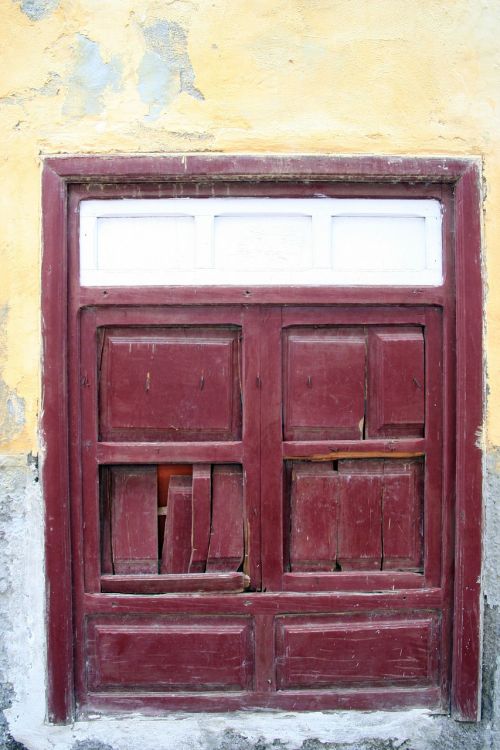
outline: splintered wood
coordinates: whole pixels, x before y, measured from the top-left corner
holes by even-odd
[[[244,536],[243,477],[241,466],[228,464],[214,465],[206,464],[182,465],[109,467],[102,480],[101,558],[103,575],[121,575],[132,576],[151,574],[176,575],[237,572],[241,567],[245,552]],[[186,579],[185,588],[190,591],[193,587]],[[181,578],[175,588],[183,589]],[[220,585],[227,589],[228,583],[225,579]],[[199,578],[199,584],[204,587],[203,581]]]

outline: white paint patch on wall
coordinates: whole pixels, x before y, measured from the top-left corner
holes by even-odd
[[[83,286],[154,285],[395,285],[414,286],[439,285],[443,279],[441,207],[437,200],[212,198],[91,200],[81,202],[80,225],[80,278]]]

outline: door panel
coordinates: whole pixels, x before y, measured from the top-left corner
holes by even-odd
[[[350,329],[323,330],[293,329],[287,332],[285,338],[285,376],[284,381],[285,439],[333,439],[338,438],[359,439],[363,436],[364,416],[366,354],[363,331],[354,328]]]
[[[388,617],[360,618],[354,617],[348,622],[342,622],[341,618],[280,618],[277,633],[277,653],[278,685],[280,689],[307,688],[316,689],[320,686],[331,688],[343,685],[355,686],[426,685],[437,682],[438,673],[437,644],[439,629],[435,618],[417,615],[414,619]]]
[[[423,436],[424,424],[425,377],[424,373],[424,338],[420,329],[400,327],[399,329],[373,330],[369,332],[368,340],[369,360],[368,393],[367,436]]]
[[[100,381],[100,433],[103,440],[233,440],[241,437],[241,403],[239,377],[239,347],[238,332],[211,328],[187,328],[145,328],[111,329],[104,332]]]
[[[254,659],[252,625],[248,618],[194,618],[138,617],[129,619],[117,618],[113,621],[105,619],[90,620],[88,624],[89,676],[89,686],[91,690],[123,690],[204,691],[217,689],[234,690],[247,690],[251,687]]]

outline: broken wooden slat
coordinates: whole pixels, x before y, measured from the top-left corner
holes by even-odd
[[[193,573],[162,575],[149,575],[127,576],[107,575],[101,576],[101,590],[108,593],[139,594],[146,595],[168,593],[194,593],[198,592],[227,593],[235,593],[244,591],[249,585],[250,579],[241,572],[214,572],[213,574],[205,573]]]
[[[314,464],[300,463],[294,466],[292,475],[291,510],[290,565],[291,571],[331,571],[335,568],[337,539],[337,492],[336,473],[334,473],[332,464]]]
[[[148,467],[127,466],[110,468],[112,505],[111,516],[111,540],[114,572],[120,574],[158,573],[157,501],[157,480],[156,467]]]
[[[212,481],[212,522],[206,571],[237,571],[242,562],[244,554],[243,519],[243,476],[241,467],[234,465],[219,465],[214,467]]]
[[[211,465],[198,464],[193,466],[192,491],[192,518],[191,555],[189,566],[189,573],[204,573],[206,566],[210,536],[211,518]]]
[[[382,498],[383,556],[383,570],[394,570],[420,571],[422,567],[422,513],[423,509],[422,494],[422,463],[410,462],[385,461],[384,470],[384,484]]]
[[[158,480],[158,528],[160,559],[165,533],[166,510],[168,499],[168,495],[170,480],[172,476],[191,476],[193,467],[189,464],[160,464],[157,466]]]
[[[166,574],[177,573],[187,573],[191,554],[192,497],[191,477],[175,476],[170,478],[163,547],[162,553],[161,572]]]
[[[337,558],[342,570],[380,570],[382,556],[381,533],[381,500],[383,463],[378,461],[339,461],[339,504],[338,549]]]

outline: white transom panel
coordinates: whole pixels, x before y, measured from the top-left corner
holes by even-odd
[[[432,286],[442,284],[442,228],[441,205],[437,200],[309,198],[305,199],[243,198],[174,198],[165,199],[83,200],[80,205],[80,279],[83,286],[206,285],[343,285],[354,286],[377,285]]]

